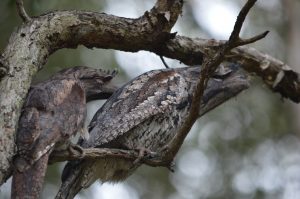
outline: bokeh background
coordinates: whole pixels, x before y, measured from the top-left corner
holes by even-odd
[[[260,80],[254,77],[252,83],[251,88],[225,104],[211,112],[197,121],[176,158],[175,173],[171,173],[166,169],[143,166],[125,182],[117,184],[102,184],[98,182],[78,195],[76,199],[114,199],[118,198],[127,199],[218,199],[236,198],[241,199],[296,199],[300,198],[300,121],[300,110],[298,106],[269,91]],[[243,36],[248,37],[266,30],[271,31],[267,38],[252,45],[258,49],[284,61],[300,73],[300,0],[259,0],[249,16],[243,30]],[[163,68],[161,61],[155,54],[146,52],[130,53],[112,50],[90,49],[79,47],[75,49],[63,49],[52,55],[44,68],[35,78],[34,82],[39,82],[65,67],[84,65],[109,69],[119,69],[119,76],[115,81],[120,85],[132,78],[151,69]],[[223,39],[227,39],[231,31],[237,15],[245,0],[186,0],[182,14],[172,31],[183,36]],[[73,9],[103,12],[125,17],[138,17],[154,5],[155,0],[50,0],[25,0],[25,6],[30,15],[36,15],[55,10],[69,10]],[[21,22],[15,11],[15,0],[0,0],[0,52],[4,49],[10,34]],[[54,197],[60,183],[60,174],[64,164],[50,165],[47,174],[46,181],[42,198],[49,199]],[[88,121],[103,102],[98,100],[88,104]],[[0,198],[9,198],[10,192],[10,180],[0,188]],[[183,67],[178,61],[166,59],[168,64],[173,67]]]

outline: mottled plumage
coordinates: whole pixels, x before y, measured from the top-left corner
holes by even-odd
[[[95,98],[100,99],[104,99],[111,95],[116,89],[109,81],[115,76],[115,72],[111,73],[104,71],[90,68],[81,66],[83,67],[76,67],[64,70],[56,74],[48,80],[31,87],[26,98],[19,121],[18,131],[16,136],[17,154],[14,161],[14,170],[12,188],[12,198],[38,198],[41,190],[46,169],[49,155],[54,148],[66,144],[71,136],[75,135],[77,132],[84,131],[83,126],[86,115],[86,101]]]
[[[117,91],[98,111],[92,120],[89,126],[90,135],[88,140],[81,140],[80,145],[85,148],[92,147],[102,147],[126,149],[134,149],[145,148],[151,151],[156,152],[163,156],[162,150],[176,134],[188,114],[196,84],[199,78],[200,71],[200,67],[183,68],[156,70],[145,73],[129,82]],[[133,164],[132,161],[122,159],[108,158],[103,159],[91,160],[73,161],[67,164],[64,170],[62,178],[62,185],[56,198],[73,198],[81,189],[87,187],[96,180],[99,179],[103,182],[110,181],[115,182],[123,180],[131,174],[141,163]],[[247,78],[235,70],[228,74],[221,75],[223,79],[211,79],[203,97],[199,116],[237,94],[241,91],[248,87]]]

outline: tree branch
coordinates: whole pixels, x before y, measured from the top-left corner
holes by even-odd
[[[254,5],[256,2],[256,0],[248,0],[241,10],[240,11],[238,15],[232,32],[227,43],[227,45],[237,43],[236,41],[240,40],[240,32],[244,22],[250,10]],[[228,47],[228,49],[230,48],[232,47]]]
[[[16,3],[17,11],[19,15],[23,21],[23,22],[27,22],[31,20],[31,19],[28,14],[27,14],[23,4],[23,0],[16,0]]]
[[[279,60],[267,54],[265,54],[251,47],[240,46],[230,51],[224,60],[240,64],[244,69],[250,73],[254,73],[263,80],[266,85],[274,92],[279,93],[282,97],[287,98],[298,104],[300,101],[300,76],[298,72],[293,71],[291,67]],[[209,54],[214,54],[219,46],[226,41],[221,40],[193,38],[182,36],[176,36],[174,39],[170,40],[156,53],[172,59],[176,59],[188,65],[202,64],[204,55]]]
[[[114,158],[118,158],[130,160],[134,161],[138,158],[140,158],[140,153],[136,150],[124,150],[120,149],[104,148],[82,148],[80,152],[76,148],[72,148],[71,150],[57,151],[53,151],[50,156],[48,164],[52,164],[58,162],[83,159],[96,159],[109,158],[107,157]],[[159,154],[155,155],[147,155],[141,159],[141,162],[150,166],[155,167],[166,167],[170,170],[170,163],[160,158]]]

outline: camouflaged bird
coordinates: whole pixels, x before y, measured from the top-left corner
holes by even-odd
[[[81,66],[63,70],[53,76],[48,80],[31,87],[23,106],[16,137],[17,154],[14,160],[14,169],[12,187],[12,198],[39,198],[47,165],[49,154],[56,147],[65,145],[69,138],[79,132],[84,132],[84,122],[86,115],[86,102],[95,99],[106,99],[117,89],[109,82],[116,75],[115,71],[111,73],[107,71]]]
[[[163,160],[163,151],[166,146],[176,134],[188,115],[194,91],[200,75],[200,67],[189,67],[185,68],[154,70],[141,75],[129,82],[113,94],[98,111],[93,118],[89,126],[90,135],[88,140],[81,140],[80,145],[85,148],[94,147],[118,148],[121,149],[138,149],[145,148],[150,151],[155,152],[161,155]],[[59,199],[63,198],[72,199],[82,188],[86,188],[99,178],[103,182],[117,182],[125,179],[137,169],[141,164],[129,160],[112,158],[94,159],[89,159],[69,162],[64,169],[62,177],[62,184],[56,198]],[[209,80],[207,88],[203,96],[199,116],[219,105],[248,87],[248,82],[247,77],[240,72],[236,67],[232,67],[229,72],[223,74],[215,75],[216,79],[213,78]]]

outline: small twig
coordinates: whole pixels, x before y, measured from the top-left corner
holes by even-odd
[[[17,11],[19,15],[24,22],[27,22],[31,20],[31,19],[28,14],[27,14],[25,9],[24,8],[23,0],[16,0],[16,3]]]
[[[164,56],[159,56],[161,60],[166,68],[170,68],[165,61],[163,57]]]
[[[248,44],[253,43],[265,37],[269,32],[270,31],[266,31],[260,34],[248,39],[241,39],[240,36],[240,32],[243,24],[245,20],[247,15],[252,7],[253,7],[257,0],[248,0],[247,2],[239,13],[239,14],[237,17],[236,24],[235,22],[234,28],[229,38],[229,40],[223,45],[226,46],[226,45],[228,46],[224,48],[224,52],[226,53],[232,49],[236,47]]]
[[[234,47],[242,46],[245,45],[256,42],[256,41],[260,40],[266,36],[269,32],[270,31],[266,31],[262,33],[253,37],[246,39],[239,39],[239,41],[237,41]]]
[[[246,17],[248,14],[251,8],[253,7],[257,0],[248,0],[239,13],[239,15],[238,15],[232,32],[230,36],[228,41],[232,41],[238,39],[240,34],[240,32]]]

